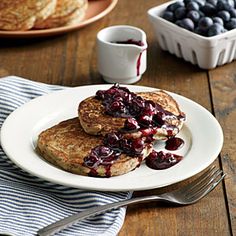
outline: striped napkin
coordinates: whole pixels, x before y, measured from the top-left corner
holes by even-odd
[[[31,175],[22,170],[10,161],[0,146],[0,235],[29,236],[36,235],[37,230],[51,223],[77,212],[83,211],[91,207],[105,204],[126,199],[131,197],[131,192],[106,192],[90,191],[67,187],[52,183]],[[39,96],[65,88],[58,86],[39,83],[13,76],[0,78],[0,128],[8,115],[23,104]],[[122,226],[125,216],[126,208],[120,208],[85,220],[56,234],[59,236],[84,236],[91,235],[95,236],[102,235],[104,236],[117,235]]]

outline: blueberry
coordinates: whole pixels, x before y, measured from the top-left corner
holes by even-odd
[[[138,130],[136,129],[140,128],[138,124],[138,123],[135,118],[129,118],[125,121],[124,125],[124,128],[127,130]]]
[[[199,26],[200,30],[204,31],[208,30],[209,27],[213,24],[213,20],[209,17],[203,17],[199,20],[198,24],[198,28]]]
[[[211,25],[208,30],[207,36],[211,37],[212,36],[218,35],[224,32],[224,28],[221,24],[215,23]]]
[[[174,23],[177,25],[181,27],[182,27],[181,24],[181,20],[178,20]]]
[[[207,36],[207,31],[202,29],[198,27],[196,27],[194,31],[195,33],[203,36]]]
[[[186,15],[186,8],[184,7],[180,7],[176,9],[174,13],[177,20],[178,19],[179,21],[179,19],[183,19]]]
[[[232,6],[234,9],[235,7],[235,0],[227,0],[228,4]]]
[[[150,100],[146,100],[145,103],[145,108],[143,110],[143,114],[146,114],[150,116],[155,114],[157,109],[156,110],[156,106],[155,102],[154,102]]]
[[[194,25],[193,21],[189,18],[185,18],[183,19],[178,21],[176,24],[185,29],[192,31],[194,30]]]
[[[107,157],[107,156],[112,154],[112,150],[108,147],[104,146],[100,146],[99,152],[99,156],[102,157]]]
[[[228,11],[232,9],[234,9],[229,3],[225,3],[224,6],[225,7],[221,10],[225,10]]]
[[[200,15],[198,11],[192,10],[187,13],[187,18],[189,18],[195,23],[197,23],[199,21],[200,17]]]
[[[158,127],[160,127],[164,125],[165,121],[163,119],[162,114],[158,113],[153,116],[154,125]]]
[[[121,145],[119,145],[121,150],[125,153],[129,154],[133,154],[131,153],[132,151],[132,141],[128,139],[123,139],[125,138],[121,139],[119,143]]]
[[[183,0],[185,6],[187,6],[190,2],[194,2],[194,0]]]
[[[205,5],[205,0],[192,0],[195,1],[199,4],[200,7]]]
[[[183,0],[183,1],[185,5],[186,6],[189,2],[193,2],[193,0]]]
[[[92,151],[88,156],[84,158],[84,164],[89,167],[92,168],[101,163],[99,163],[99,158],[96,154],[95,155]]]
[[[123,112],[125,108],[123,103],[118,101],[115,101],[111,103],[110,107],[109,107],[112,112]]]
[[[204,5],[205,4],[205,0],[184,0],[185,6],[186,6],[191,2],[196,2],[199,6],[200,7]]]
[[[177,8],[182,7],[186,6],[185,5],[184,2],[180,1],[177,1],[177,2],[170,4],[167,8],[168,11],[170,11],[174,12]]]
[[[175,17],[173,12],[171,11],[166,11],[164,12],[162,17],[167,20],[171,22],[174,22],[175,21]]]
[[[138,138],[139,139],[134,139],[132,143],[132,148],[133,152],[137,155],[140,155],[142,152],[145,146],[145,144],[143,140]]]
[[[141,115],[138,119],[138,122],[140,126],[145,127],[149,127],[151,125],[152,121],[152,116],[145,115]]]
[[[227,22],[225,27],[229,30],[235,29],[236,27],[236,18],[231,18],[230,21]]]
[[[106,146],[114,148],[116,147],[119,147],[119,142],[120,138],[118,134],[116,133],[109,133],[105,135],[104,139],[103,143],[104,141],[104,145],[108,145]]]
[[[235,8],[235,1],[233,0],[226,0],[227,3],[233,8]]]
[[[217,0],[207,0],[207,3],[209,3],[215,6],[217,5]]]
[[[218,11],[223,10],[227,10],[227,11],[235,7],[233,6],[235,5],[233,0],[218,0],[216,7],[217,5],[217,9]]]
[[[220,11],[217,13],[218,18],[219,17],[222,18],[224,22],[226,22],[230,20],[230,13],[228,11],[224,10]]]
[[[200,8],[203,13],[208,16],[210,16],[214,15],[217,11],[216,7],[213,5],[209,3],[206,3],[205,5]]]
[[[230,10],[229,11],[231,18],[236,18],[236,9],[233,8]]]
[[[222,25],[223,27],[224,24],[223,19],[219,17],[214,17],[213,18],[212,17],[213,23],[217,23]]]
[[[198,13],[199,11],[200,17],[204,17],[206,15],[201,11],[199,9]]]
[[[192,2],[194,1],[190,2],[186,5],[186,9],[189,11],[193,10],[198,11],[199,10],[199,6],[197,2]]]
[[[223,10],[225,10],[225,7],[226,1],[222,0],[218,0],[217,5],[216,6],[218,11]]]

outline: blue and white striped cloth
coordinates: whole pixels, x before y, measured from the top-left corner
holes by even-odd
[[[71,188],[48,182],[44,180],[29,174],[19,168],[10,161],[0,146],[0,235],[29,236],[36,235],[37,230],[53,222],[77,212],[82,211],[94,206],[101,205],[126,199],[131,197],[131,192],[106,192],[90,191]],[[63,87],[39,83],[13,76],[0,78],[0,128],[4,121],[9,114],[23,104],[36,97],[58,90],[63,89]],[[83,221],[71,227],[60,232],[55,235],[62,236],[84,236],[91,235],[95,236],[102,235],[104,236],[117,235],[122,226],[125,216],[125,208],[120,208],[104,214],[101,214]]]

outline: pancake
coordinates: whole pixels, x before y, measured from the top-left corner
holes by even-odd
[[[160,90],[155,91],[138,93],[136,95],[144,99],[144,100],[153,102],[157,104],[158,110],[165,114],[163,124],[152,128],[148,127],[144,127],[140,130],[136,130],[132,132],[128,132],[126,135],[130,138],[131,137],[136,138],[140,137],[144,135],[148,136],[151,133],[154,139],[165,139],[171,136],[175,136],[179,131],[182,127],[184,121],[185,115],[180,109],[178,103],[174,99],[174,98],[164,91]],[[106,109],[101,100],[94,96],[92,96],[82,101],[79,105],[78,110],[78,114],[80,122],[83,128],[88,134],[93,135],[100,135],[104,136],[111,132],[118,132],[124,128],[127,117],[115,117],[107,113]],[[134,100],[130,102],[130,107],[135,107],[137,102],[136,103]]]
[[[1,10],[10,6],[14,4],[20,4],[21,2],[21,4],[25,2],[25,0],[1,0],[0,3],[0,10]]]
[[[13,31],[20,30],[22,31],[31,29],[34,25],[37,20],[44,20],[48,17],[54,12],[56,5],[56,0],[34,0],[36,1],[28,0],[2,0],[0,4],[0,29],[5,30]]]
[[[107,150],[104,146],[102,136],[92,136],[84,132],[84,131],[79,122],[77,117],[62,122],[40,133],[38,138],[36,150],[45,160],[62,169],[75,174],[105,177],[115,176],[124,174],[138,167],[142,161],[147,157],[152,150],[152,145],[150,144],[145,145],[139,155],[133,155],[131,156],[124,153],[118,154],[120,153],[111,149],[107,155]],[[94,157],[94,153],[99,155],[95,156]]]
[[[39,29],[53,28],[62,26],[66,25],[77,22],[76,23],[80,22],[83,18],[87,9],[88,5],[88,4],[87,0],[57,0],[57,4],[54,13],[50,15],[47,19],[43,20],[37,20],[35,23],[34,28]]]
[[[84,19],[86,11],[88,6],[86,2],[82,7],[78,8],[77,9],[70,17],[70,18],[66,23],[65,25],[75,25],[79,23]]]
[[[48,4],[36,13],[36,22],[35,20],[34,25],[39,21],[45,20],[51,15],[55,12],[56,8],[57,0],[52,0],[48,2]]]

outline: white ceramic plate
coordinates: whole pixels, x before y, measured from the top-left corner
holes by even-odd
[[[82,176],[70,173],[62,170],[50,164],[42,159],[35,151],[35,146],[37,139],[37,135],[43,130],[65,119],[71,118],[77,116],[77,108],[80,101],[87,97],[95,94],[98,89],[107,89],[112,85],[92,85],[90,86],[83,86],[55,92],[51,94],[39,97],[29,102],[16,110],[7,118],[2,127],[1,132],[1,145],[8,157],[17,165],[26,171],[34,175],[56,183],[68,186],[86,189],[109,191],[141,190],[150,189],[166,186],[181,181],[198,173],[210,165],[216,158],[221,150],[223,142],[223,134],[220,125],[210,112],[198,104],[182,96],[171,93],[174,98],[178,101],[182,110],[186,113],[187,119],[183,128],[178,136],[185,140],[185,144],[183,148],[174,152],[184,156],[183,160],[174,166],[164,170],[154,170],[149,168],[143,163],[140,167],[129,173],[121,176],[106,178],[101,178]],[[137,86],[126,86],[132,91],[149,91],[154,89],[152,88]],[[162,144],[157,144],[156,148],[161,148]]]

